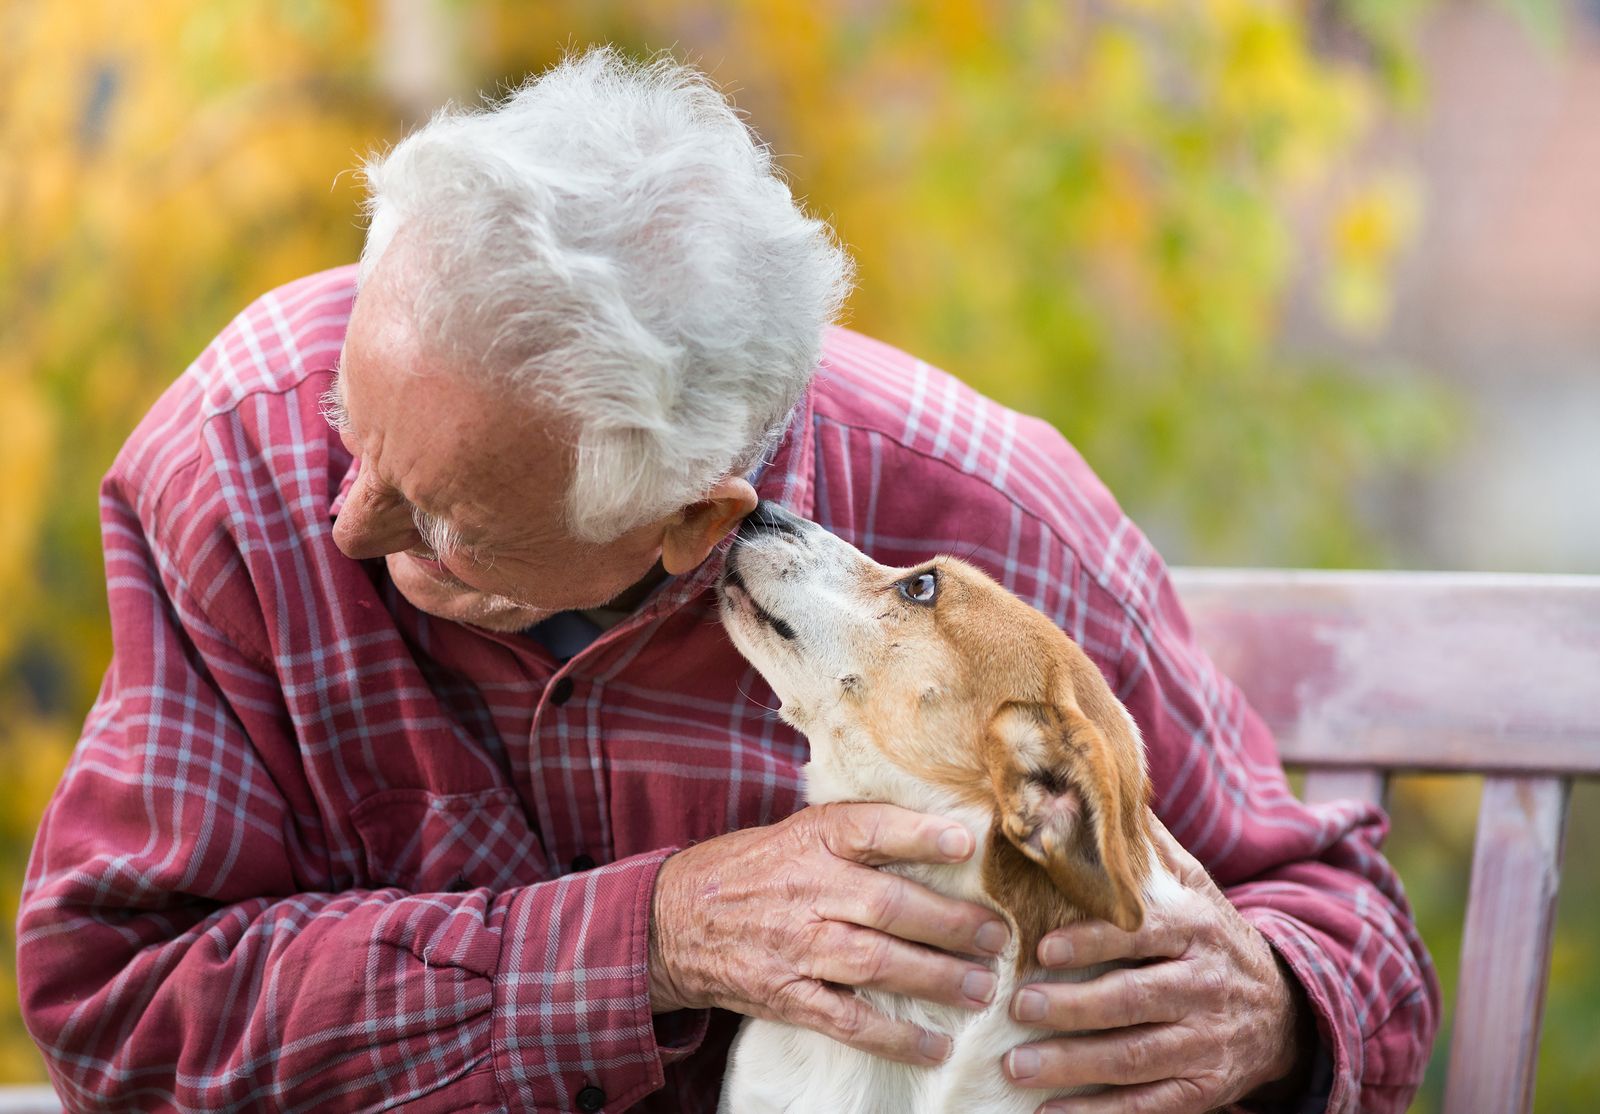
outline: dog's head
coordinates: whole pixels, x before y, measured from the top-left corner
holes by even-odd
[[[820,527],[765,502],[742,525],[719,589],[722,618],[736,646],[759,670],[782,701],[781,716],[810,739],[812,760],[806,771],[810,800],[874,799],[932,812],[989,812],[991,831],[983,867],[985,889],[1008,905],[1037,907],[1053,889],[1080,911],[1132,930],[1143,922],[1142,888],[1152,860],[1145,804],[1148,784],[1138,730],[1089,658],[1047,618],[967,563],[946,556],[903,570],[880,565]]]

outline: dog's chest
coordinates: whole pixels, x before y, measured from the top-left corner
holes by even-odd
[[[933,1069],[909,1069],[914,1078],[910,1091],[884,1091],[862,1109],[883,1112],[901,1110],[908,1114],[969,1114],[973,1111],[1026,1114],[1048,1099],[1077,1092],[1021,1089],[1003,1074],[1003,1057],[1018,1045],[1057,1036],[1051,1031],[1017,1023],[1009,1015],[1010,1000],[1024,982],[1076,980],[1094,976],[1096,969],[1066,974],[1029,971],[1022,977],[1001,977],[993,1004],[981,1011],[968,1011],[870,991],[862,994],[872,1005],[886,1013],[951,1036],[954,1048],[946,1062]],[[1016,972],[1009,956],[1000,963],[1000,970]]]
[[[1017,1045],[1054,1036],[1048,1031],[1018,1024],[1008,1015],[1009,1001],[1022,982],[1063,979],[1062,973],[1028,972],[1017,978],[1012,956],[1000,960],[1001,977],[993,1005],[976,1012],[873,991],[860,991],[866,1003],[888,1015],[952,1037],[953,1050],[946,1062],[933,1068],[916,1068],[864,1054],[816,1033],[780,1022],[747,1021],[731,1053],[721,1108],[722,1114],[972,1114],[1031,1114],[1043,1101],[1079,1092],[1020,1089],[1003,1075],[1002,1060]],[[1069,973],[1073,980],[1092,977],[1098,968]]]

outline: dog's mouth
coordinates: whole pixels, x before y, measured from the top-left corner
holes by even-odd
[[[719,586],[724,598],[731,599],[736,604],[742,600],[748,607],[759,623],[767,627],[785,641],[795,641],[797,636],[793,627],[783,619],[772,614],[756,600],[730,559]]]

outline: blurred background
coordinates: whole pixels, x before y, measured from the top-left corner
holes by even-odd
[[[832,221],[861,266],[848,323],[947,368],[1003,402],[1052,420],[1075,442],[1171,563],[1600,572],[1600,11],[1596,0],[1048,0],[790,0],[513,3],[508,0],[79,0],[71,4],[0,0],[0,769],[0,1083],[45,1079],[16,1011],[12,927],[31,836],[110,659],[95,497],[99,478],[148,405],[239,309],[273,285],[357,258],[360,155],[395,140],[443,102],[501,90],[571,49],[606,40],[638,53],[665,48],[709,71],[747,113],[811,209]],[[1537,1091],[1539,1110],[1592,1112],[1600,1084],[1600,793],[1592,783],[1575,791]],[[1472,778],[1399,779],[1391,846],[1451,995],[1479,786]],[[1417,1110],[1438,1108],[1444,1039]]]

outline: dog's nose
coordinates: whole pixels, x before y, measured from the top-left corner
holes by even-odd
[[[799,538],[804,532],[806,521],[795,515],[780,505],[768,500],[761,500],[757,506],[742,522],[739,531],[740,537],[747,538],[763,532],[776,532]]]

